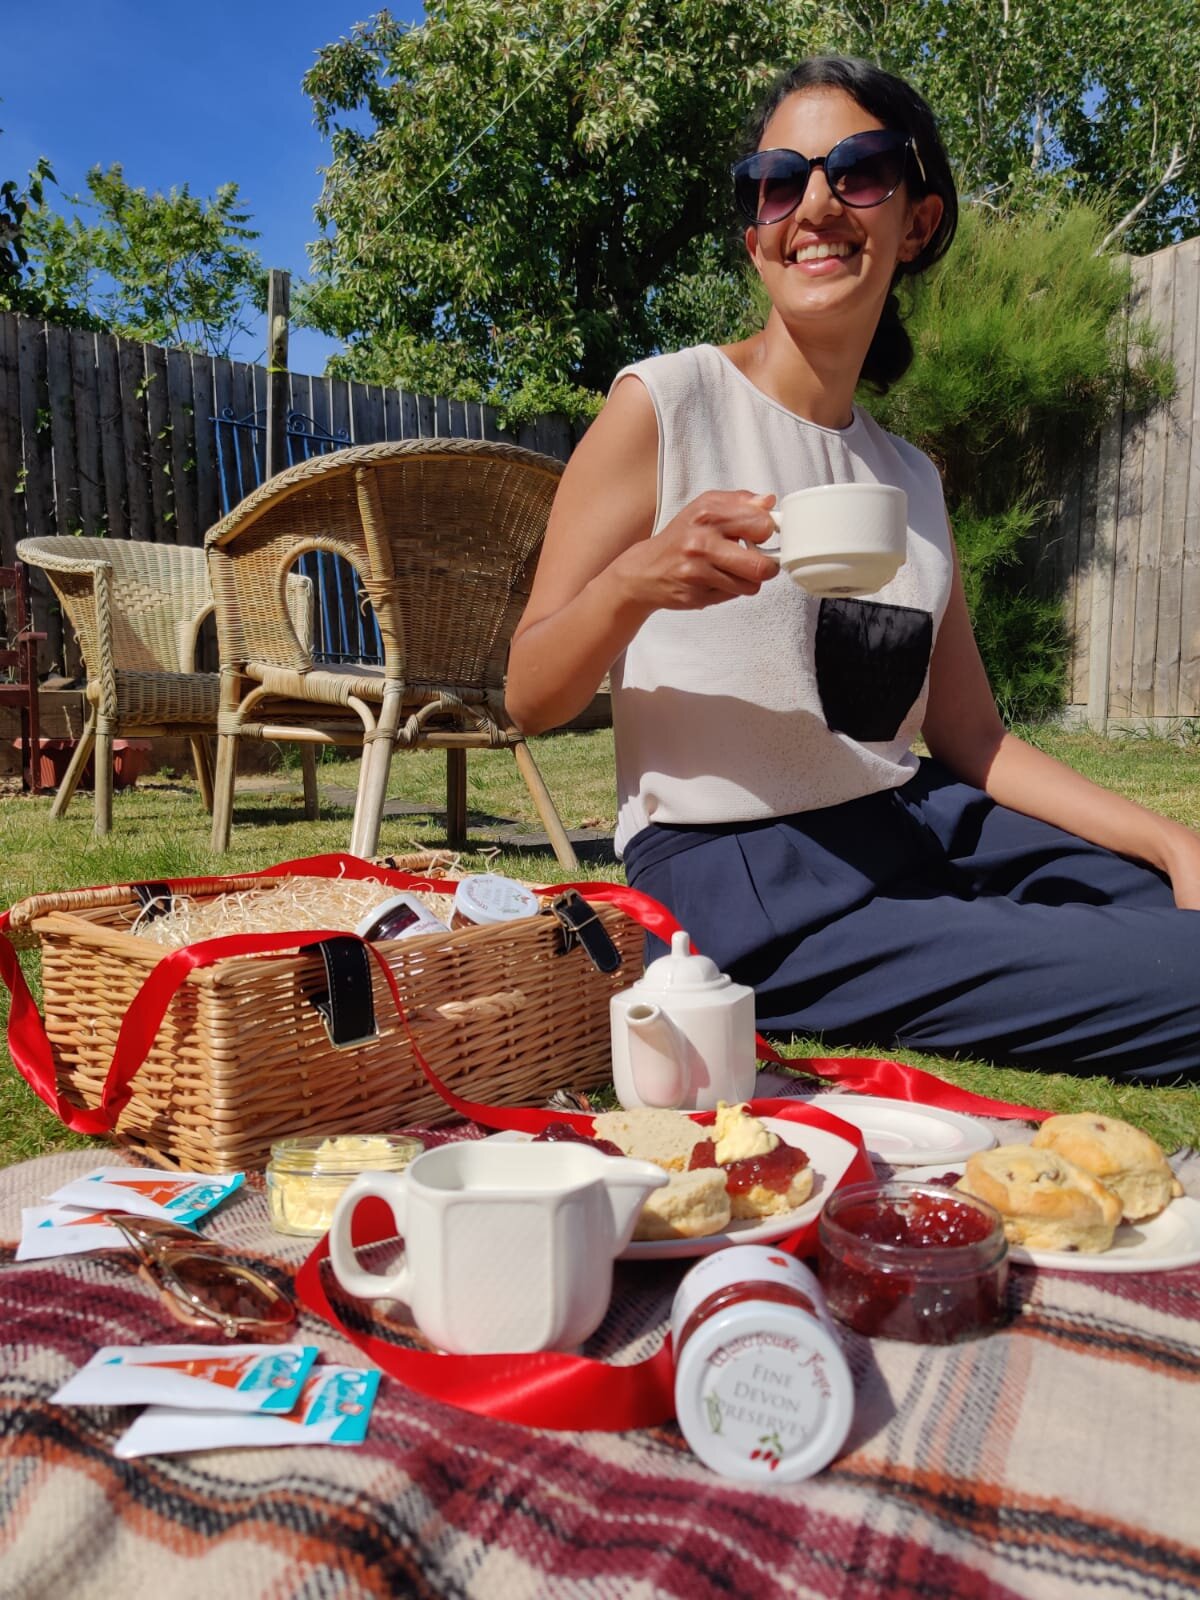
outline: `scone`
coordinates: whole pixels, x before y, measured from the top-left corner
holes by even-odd
[[[1121,1202],[1109,1188],[1053,1150],[1023,1145],[1000,1146],[971,1156],[957,1187],[991,1204],[1001,1214],[1008,1242],[1042,1250],[1100,1253],[1110,1248],[1121,1213]]]
[[[812,1168],[807,1165],[792,1174],[785,1190],[772,1188],[762,1183],[754,1183],[742,1192],[731,1191],[730,1199],[733,1219],[758,1219],[791,1210],[803,1204],[813,1192],[814,1180]],[[803,1154],[792,1147],[786,1147],[795,1157]],[[727,1184],[732,1184],[737,1179],[727,1174]]]
[[[665,1186],[650,1193],[643,1206],[633,1236],[635,1240],[646,1241],[701,1237],[722,1231],[731,1221],[731,1208],[723,1171],[715,1167],[696,1171],[673,1173]]]
[[[625,1155],[654,1162],[669,1171],[682,1172],[686,1170],[694,1147],[709,1136],[708,1132],[677,1111],[636,1108],[599,1114],[592,1119],[595,1135],[616,1144]]]
[[[1120,1198],[1125,1219],[1135,1221],[1157,1215],[1170,1201],[1184,1192],[1159,1145],[1145,1132],[1119,1119],[1104,1115],[1083,1113],[1052,1116],[1044,1121],[1032,1142],[1034,1147],[1054,1151],[1101,1182]]]

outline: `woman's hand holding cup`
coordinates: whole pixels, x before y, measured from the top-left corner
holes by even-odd
[[[778,562],[755,547],[774,537],[775,527],[770,514],[776,496],[742,491],[711,490],[691,501],[655,536],[629,547],[613,564],[630,588],[635,599],[649,610],[663,609],[678,610],[702,609],[735,597],[756,594],[763,583],[779,573]]]

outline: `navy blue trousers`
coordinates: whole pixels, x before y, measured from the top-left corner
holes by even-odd
[[[1154,870],[1001,806],[927,759],[901,789],[792,817],[717,827],[648,826],[624,850],[628,882],[669,906],[700,949],[736,980],[755,988],[760,1030],[818,1035],[832,1044],[907,1048],[938,1054],[967,1054],[1010,1065],[1162,1081],[1200,1074],[1200,912],[1177,910],[1167,880]]]

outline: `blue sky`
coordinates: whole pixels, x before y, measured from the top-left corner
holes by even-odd
[[[306,274],[305,246],[316,234],[312,214],[329,148],[313,128],[311,107],[300,82],[316,53],[382,6],[338,0],[212,0],[200,6],[169,0],[51,0],[42,5],[0,0],[3,45],[0,58],[0,179],[24,174],[40,154],[49,157],[62,189],[78,193],[90,165],[120,162],[134,186],[165,190],[188,183],[194,193],[210,194],[223,182],[236,181],[261,237],[257,245],[264,264]],[[289,363],[298,371],[319,372],[333,344],[319,335],[293,330]],[[422,8],[412,0],[396,0],[389,8],[398,20],[421,20]],[[235,350],[242,359],[258,359],[264,345],[260,336]]]

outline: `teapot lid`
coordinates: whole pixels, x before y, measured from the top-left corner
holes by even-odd
[[[730,986],[732,979],[723,973],[709,957],[690,953],[690,939],[686,931],[680,929],[672,935],[670,953],[652,962],[643,975],[641,984],[650,989],[694,990],[708,990]]]

